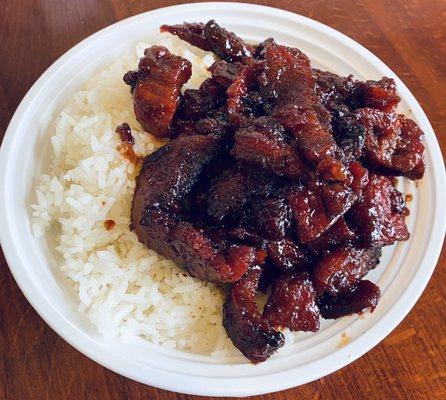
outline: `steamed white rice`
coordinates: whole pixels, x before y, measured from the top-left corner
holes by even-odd
[[[224,294],[217,286],[194,279],[186,274],[172,262],[143,246],[129,229],[130,208],[137,170],[116,150],[121,141],[115,131],[116,125],[126,122],[131,126],[135,141],[135,151],[141,155],[148,155],[163,143],[142,131],[134,116],[131,94],[121,78],[127,70],[134,69],[145,48],[155,43],[166,46],[173,52],[189,59],[193,66],[193,75],[187,87],[197,87],[208,75],[207,68],[214,60],[213,56],[170,36],[160,35],[150,42],[138,44],[135,55],[119,59],[92,78],[82,89],[77,92],[59,114],[50,133],[53,156],[48,172],[40,176],[36,191],[36,201],[32,208],[32,228],[36,236],[52,235],[57,244],[56,250],[63,260],[61,268],[77,296],[79,310],[84,313],[103,335],[141,337],[160,345],[223,357],[235,351],[221,324],[221,313]],[[110,219],[117,224],[109,232],[104,226],[104,221]]]

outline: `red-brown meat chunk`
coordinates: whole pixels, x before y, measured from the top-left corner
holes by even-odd
[[[359,103],[360,91],[355,80],[354,80],[352,74],[347,77],[343,77],[331,72],[314,69],[313,71],[316,81],[316,92],[320,99],[321,103],[325,106],[330,106],[334,104],[346,104],[354,107]]]
[[[332,129],[332,133],[338,145],[343,151],[343,160],[347,162],[351,162],[361,157],[362,155],[365,142],[365,138],[366,130],[363,125],[359,122],[356,114],[350,111],[348,107],[344,105],[332,105],[330,108],[332,118],[331,123]]]
[[[313,270],[312,277],[314,285],[318,294],[322,294],[327,292],[334,296],[340,293],[344,293],[355,287],[361,278],[377,265],[381,253],[380,248],[361,249],[351,246],[345,246],[337,249],[328,254],[317,263]]]
[[[262,270],[258,267],[252,269],[236,283],[234,283],[229,293],[223,308],[223,324],[229,337],[235,346],[249,359],[254,363],[265,361],[272,354],[284,345],[284,338],[283,334],[273,329],[268,322],[263,319],[259,312],[254,298],[259,282]]]
[[[320,193],[317,189],[313,189],[309,187],[304,187],[304,188],[293,190],[288,194],[287,199],[293,213],[296,230],[298,236],[301,243],[305,244],[312,241],[326,231],[332,224],[336,222],[336,217],[329,216],[325,208],[324,202]]]
[[[306,159],[316,166],[327,158],[330,158],[332,163],[338,165],[337,171],[342,169],[342,163],[339,159],[341,153],[331,133],[329,124],[330,116],[327,110],[319,104],[319,99],[315,90],[315,79],[308,58],[299,50],[277,45],[268,45],[265,50],[265,67],[259,77],[260,93],[263,99],[265,110],[281,123],[296,138],[295,143]],[[339,180],[338,176],[329,178]]]
[[[189,43],[206,51],[212,51],[213,49],[211,44],[206,37],[204,28],[205,24],[200,22],[201,23],[191,23],[183,22],[185,23],[174,25],[162,25],[159,30],[164,33],[164,31],[177,36],[181,39]]]
[[[204,136],[180,137],[170,142],[145,158],[142,169],[137,179],[132,208],[133,222],[137,224],[146,206],[158,206],[171,211],[178,212],[180,208],[179,203],[191,189],[198,179],[199,175],[203,169],[218,153],[220,146],[219,141],[215,136]]]
[[[287,195],[287,199],[293,213],[293,217],[295,222],[295,229],[301,243],[306,244],[312,242],[330,228],[340,217],[346,213],[359,197],[363,188],[368,183],[368,172],[357,163],[352,163],[347,170],[349,181],[345,182],[322,182],[312,179],[307,186],[290,190]]]
[[[268,117],[261,117],[254,120],[249,120],[248,125],[239,130],[235,135],[234,146],[231,152],[234,157],[238,160],[253,164],[257,164],[261,167],[267,169],[276,174],[293,179],[302,179],[306,178],[308,169],[305,162],[302,158],[291,145],[287,139],[283,128],[279,123]]]
[[[368,184],[368,171],[357,162],[352,162],[344,172],[348,178],[348,180],[344,182],[331,182],[327,180],[319,183],[319,186],[328,215],[336,217],[344,214],[360,196],[363,188]]]
[[[269,259],[275,267],[277,267],[281,272],[294,271],[298,271],[307,268],[312,264],[312,260],[304,249],[291,239],[289,238],[283,238],[283,239],[272,241],[268,241],[267,248],[267,252]]]
[[[423,176],[425,167],[424,160],[424,146],[421,140],[423,133],[415,122],[401,115],[392,114],[368,108],[358,110],[357,114],[360,122],[366,129],[364,156],[367,162],[373,167],[386,170],[395,175],[403,175],[413,179],[418,179]]]
[[[259,77],[260,93],[271,110],[292,104],[301,107],[312,107],[318,99],[314,92],[315,82],[308,57],[303,53],[296,49],[292,49],[288,47],[274,44],[270,44],[264,50],[264,68]]]
[[[357,235],[348,225],[344,217],[340,217],[335,224],[322,235],[312,241],[308,245],[309,249],[318,254],[323,254],[331,249],[340,245],[347,244],[353,242],[357,239]]]
[[[215,20],[211,20],[206,23],[204,29],[205,35],[211,45],[214,52],[223,59],[230,62],[242,62],[246,59],[252,57],[255,50],[252,46],[244,42],[243,40],[233,33],[228,31],[217,24]]]
[[[370,179],[368,184],[363,191],[362,197],[351,209],[348,214],[348,218],[351,223],[359,234],[365,246],[380,246],[390,245],[397,241],[409,239],[409,233],[404,219],[407,214],[404,199],[401,193],[394,188],[390,180],[386,177],[373,174],[370,174]]]
[[[339,105],[343,104],[348,106],[352,110],[359,108],[369,107],[388,112],[394,112],[400,100],[399,96],[396,93],[396,86],[393,79],[384,77],[378,81],[370,80],[363,82],[354,80],[352,74],[347,77],[342,77],[327,71],[321,71],[317,69],[313,70],[316,81],[316,91],[320,98],[323,105],[331,108],[335,104]]]
[[[191,275],[204,280],[215,282],[230,282],[239,279],[256,260],[257,254],[254,249],[246,246],[229,246],[224,249],[216,248],[213,242],[202,229],[196,228],[188,222],[183,221],[176,214],[181,211],[180,202],[191,189],[204,167],[215,155],[219,148],[219,140],[212,136],[194,136],[192,137],[181,137],[164,146],[146,158],[140,174],[137,179],[135,194],[132,204],[132,212],[131,216],[132,226],[140,241],[187,269]]]
[[[226,89],[230,87],[236,76],[243,66],[240,62],[229,63],[223,60],[218,60],[213,63],[209,69],[212,75],[212,79],[213,79]]]
[[[209,20],[206,24],[200,23],[186,23],[175,25],[163,25],[160,32],[168,32],[177,36],[193,45],[198,47],[206,51],[212,51],[224,60],[231,62],[243,61],[248,58],[252,57],[255,51],[254,47],[246,43],[240,38],[233,33],[228,31],[217,24],[215,20]]]
[[[317,303],[322,317],[326,319],[334,319],[355,313],[360,313],[370,307],[372,312],[377,305],[380,297],[380,288],[368,280],[364,280],[359,282],[357,286],[350,292],[334,296],[327,294],[320,298],[319,298]]]
[[[202,280],[217,283],[237,281],[248,269],[252,265],[257,262],[257,258],[261,256],[253,248],[246,246],[232,246],[222,249],[219,242],[215,243],[202,229],[198,229],[188,222],[182,221],[162,210],[154,207],[144,210],[139,223],[134,223],[136,235],[145,245],[172,260],[178,265],[188,271],[190,275]]]
[[[145,130],[159,137],[166,137],[170,135],[169,127],[178,105],[182,86],[188,81],[191,75],[192,69],[191,63],[187,60],[181,57],[171,54],[165,47],[159,46],[152,46],[144,51],[144,56],[139,63],[137,72],[131,71],[124,76],[124,81],[131,86],[133,93],[133,101],[135,114],[137,119],[141,124]]]
[[[282,276],[275,280],[272,292],[264,308],[263,316],[271,325],[277,329],[288,328],[293,331],[309,331],[316,332],[319,328],[319,310],[316,304],[316,294],[311,281],[307,273],[303,273],[296,275]]]
[[[387,112],[394,112],[401,98],[396,94],[396,86],[394,80],[390,78],[384,77],[381,80],[377,81],[370,80],[358,83],[361,92],[362,102],[361,106],[373,108]]]

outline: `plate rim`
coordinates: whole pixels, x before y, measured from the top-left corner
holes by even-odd
[[[277,8],[244,3],[207,2],[183,4],[160,8],[139,14],[114,23],[92,34],[67,51],[48,68],[31,87],[17,108],[6,130],[0,152],[0,194],[5,192],[3,184],[7,169],[8,153],[14,132],[19,125],[21,115],[32,102],[50,76],[81,50],[100,38],[124,25],[133,23],[150,15],[173,12],[183,9],[194,7],[198,10],[208,7],[230,8],[232,12],[246,10],[274,14],[309,25],[338,39],[343,43],[368,57],[373,63],[395,75],[391,69],[367,49],[346,35],[322,23],[295,13]],[[179,391],[178,382],[171,384],[168,379],[163,379],[163,383],[149,379],[144,379],[136,373],[130,373],[128,369],[121,367],[126,361],[120,356],[108,357],[97,353],[91,347],[90,338],[70,322],[71,329],[70,336],[60,325],[60,317],[45,296],[35,288],[26,273],[18,267],[21,262],[15,244],[4,225],[0,226],[0,238],[3,250],[8,266],[23,294],[46,323],[66,341],[82,353],[108,369],[134,380],[168,390]],[[360,337],[355,341],[356,347],[361,349],[344,348],[336,352],[337,356],[336,364],[315,371],[297,384],[303,384],[329,374],[343,367],[366,353],[388,335],[409,313],[424,290],[434,270],[440,254],[443,241],[440,234],[431,241],[428,262],[422,262],[429,265],[422,270],[418,269],[402,296],[369,331],[376,331],[380,327],[380,333],[369,343],[361,343]],[[243,396],[273,392],[296,386],[295,381],[278,380],[268,382],[268,388],[231,387],[224,383],[222,378],[217,391],[213,384],[208,387],[194,387],[189,391],[182,387],[180,393],[220,396]],[[446,198],[446,175],[444,169],[434,168],[432,172],[435,185],[436,205],[441,198]],[[423,121],[423,125],[427,126],[434,132],[421,106],[406,86],[398,79],[405,92],[404,98],[417,106],[419,116]],[[440,147],[434,134],[429,150],[433,159],[442,158]],[[446,227],[446,215],[436,215],[436,230],[444,235]],[[0,220],[6,221],[6,207],[3,194],[0,195]],[[407,294],[416,279],[418,284],[413,293]],[[245,381],[256,379],[258,377],[247,377]],[[384,330],[384,320],[390,320]],[[279,376],[287,375],[280,371]],[[351,358],[348,353],[355,353]],[[293,369],[285,371],[289,373]]]

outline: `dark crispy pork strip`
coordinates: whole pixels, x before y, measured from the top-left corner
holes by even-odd
[[[225,88],[229,88],[234,80],[238,72],[239,72],[243,65],[237,62],[229,63],[223,60],[218,60],[213,63],[209,69],[212,75],[212,78]]]
[[[191,23],[183,22],[185,23],[174,25],[163,25],[159,28],[161,32],[168,32],[179,37],[181,39],[186,41],[194,46],[198,47],[206,51],[212,51],[213,49],[211,44],[205,35],[204,23]]]
[[[215,20],[209,20],[206,24],[198,23],[186,23],[170,26],[165,24],[161,28],[161,32],[168,32],[177,36],[193,45],[198,47],[206,51],[212,51],[224,60],[231,62],[239,62],[244,60],[253,56],[255,50],[254,47],[246,43],[233,33],[228,31],[217,24]]]
[[[372,312],[377,305],[380,297],[380,288],[368,280],[364,280],[359,282],[357,286],[352,291],[336,296],[332,296],[328,293],[318,299],[318,304],[320,311],[322,317],[326,319],[334,319],[355,313],[360,313],[369,307]]]
[[[237,348],[250,360],[254,363],[258,363],[264,361],[278,349],[284,345],[284,335],[272,328],[266,320],[264,320],[259,312],[254,298],[257,290],[262,272],[259,266],[248,271],[238,282],[234,283],[229,293],[223,308],[223,324],[229,337]]]
[[[172,260],[178,265],[188,271],[190,275],[202,280],[216,283],[235,282],[247,271],[249,267],[263,258],[263,253],[255,250],[251,247],[232,245],[222,249],[204,230],[194,227],[191,223],[183,221],[171,216],[166,211],[153,207],[145,211],[140,222],[135,229],[139,239],[149,247]]]
[[[216,155],[219,150],[220,143],[218,138],[210,135],[206,136],[180,137],[170,142],[145,158],[142,169],[137,179],[132,211],[135,213],[135,219],[140,218],[145,208],[155,206],[176,212],[180,211],[179,201],[188,193],[196,182],[202,170]]]
[[[341,217],[333,226],[322,235],[310,242],[308,246],[311,250],[317,254],[324,254],[325,252],[329,252],[332,248],[347,244],[354,243],[357,239],[357,235],[348,225],[344,217]]]
[[[305,179],[308,174],[308,168],[305,161],[292,146],[287,139],[283,128],[279,123],[268,117],[261,117],[254,120],[250,120],[248,126],[236,131],[234,146],[231,152],[237,160],[243,161],[247,163],[256,164],[278,175],[287,177],[293,179]]]
[[[382,249],[378,248],[363,249],[350,246],[345,246],[337,249],[328,254],[319,261],[314,268],[312,274],[313,281],[318,294],[322,294],[327,292],[334,296],[338,294],[347,292],[357,285],[360,279],[378,264]]]

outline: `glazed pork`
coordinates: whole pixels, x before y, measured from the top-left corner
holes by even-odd
[[[298,49],[280,45],[270,38],[255,47],[213,22],[187,23],[160,28],[206,51],[213,51],[219,59],[209,68],[210,76],[196,89],[180,90],[191,74],[191,63],[159,46],[148,47],[137,71],[131,71],[123,77],[132,89],[136,117],[146,131],[172,140],[145,158],[137,181],[132,205],[131,226],[141,242],[172,260],[197,279],[227,284],[227,297],[223,310],[223,324],[234,345],[253,363],[264,361],[284,344],[283,327],[295,331],[318,331],[321,317],[331,319],[376,308],[380,295],[379,287],[363,278],[379,263],[381,248],[409,238],[405,218],[408,214],[403,195],[392,185],[392,176],[401,175],[411,179],[420,179],[424,172],[423,133],[413,121],[395,112],[399,101],[394,81],[389,78],[364,82],[311,68],[310,59]],[[268,294],[263,310],[255,301],[261,292]]]

